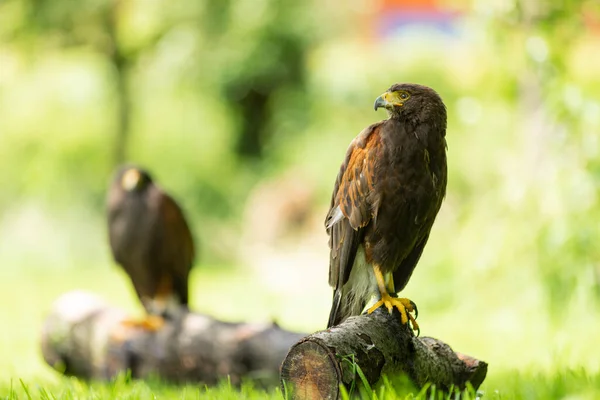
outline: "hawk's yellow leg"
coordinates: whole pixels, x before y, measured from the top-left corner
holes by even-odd
[[[149,315],[144,318],[140,320],[130,319],[126,319],[121,322],[124,326],[135,328],[138,328],[154,332],[158,331],[165,323],[164,319],[160,316],[154,315]]]
[[[410,300],[406,298],[397,298],[390,295],[386,286],[384,278],[379,266],[374,265],[373,268],[381,296],[381,299],[368,309],[368,313],[370,314],[382,305],[386,307],[390,314],[395,306],[401,314],[401,320],[402,324],[407,324],[410,319],[412,330],[419,331],[419,326],[414,317],[410,313],[414,311],[417,313],[416,305]],[[393,291],[393,281],[390,277],[389,288]]]

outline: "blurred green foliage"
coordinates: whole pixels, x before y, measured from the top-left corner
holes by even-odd
[[[600,171],[597,166],[600,159],[600,144],[597,133],[600,126],[600,105],[597,94],[600,89],[600,80],[591,73],[597,62],[589,53],[591,47],[598,44],[598,28],[600,5],[596,2],[582,0],[563,2],[530,2],[523,0],[514,3],[513,7],[495,15],[488,28],[493,33],[499,54],[514,54],[517,50],[524,57],[512,59],[518,64],[510,83],[517,88],[516,107],[521,114],[524,156],[529,158],[524,177],[528,187],[523,194],[532,205],[526,222],[536,235],[537,263],[541,277],[546,287],[551,309],[558,309],[576,295],[579,288],[599,292],[600,251],[596,243],[600,235],[600,225],[597,221],[599,207]]]
[[[156,178],[184,207],[202,247],[200,264],[214,268],[196,283],[195,306],[205,311],[224,312],[206,293],[219,297],[218,288],[227,286],[218,266],[234,264],[244,268],[253,261],[240,245],[242,234],[254,228],[246,223],[248,199],[258,184],[292,172],[316,193],[308,208],[319,222],[325,215],[333,182],[349,141],[364,127],[384,116],[371,110],[374,99],[395,81],[413,81],[435,87],[448,106],[449,191],[423,258],[404,294],[418,302],[425,335],[440,336],[458,349],[490,361],[492,367],[551,367],[580,364],[598,371],[600,356],[590,333],[598,330],[598,299],[600,295],[600,135],[600,51],[600,6],[594,0],[554,1],[440,1],[440,10],[456,10],[451,33],[420,26],[387,35],[377,33],[383,21],[376,5],[364,1],[288,2],[281,0],[198,1],[6,0],[0,6],[0,273],[20,284],[20,300],[35,310],[47,310],[50,294],[42,299],[29,294],[45,285],[55,285],[52,294],[90,282],[114,279],[105,238],[103,209],[106,186],[115,164],[125,159],[147,166]],[[326,237],[320,224],[305,234],[320,238],[314,251],[320,263],[307,274],[306,291],[290,293],[265,285],[253,290],[242,282],[232,286],[254,301],[240,310],[233,304],[225,307],[224,318],[276,318],[293,329],[316,330],[323,326],[328,308]],[[61,286],[49,278],[38,285],[23,283],[40,271],[68,276]],[[291,268],[288,261],[277,261],[280,269]],[[314,253],[298,244],[301,253]]]

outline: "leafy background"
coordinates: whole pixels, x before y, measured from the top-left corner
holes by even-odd
[[[41,324],[54,299],[66,290],[90,289],[133,313],[142,313],[126,276],[113,264],[106,239],[104,204],[107,184],[116,165],[127,160],[145,166],[182,205],[193,227],[200,253],[192,279],[192,308],[226,320],[276,321],[286,328],[308,332],[323,329],[330,306],[327,238],[322,225],[334,179],[349,141],[365,126],[385,116],[372,111],[373,100],[395,81],[419,82],[436,88],[448,106],[449,190],[421,262],[404,294],[419,304],[422,333],[444,339],[456,349],[490,362],[489,379],[482,389],[492,392],[517,373],[560,374],[574,368],[593,375],[599,372],[600,224],[600,75],[600,7],[596,1],[504,0],[337,0],[294,2],[279,0],[200,1],[134,0],[3,0],[0,4],[0,295],[1,304],[0,370],[6,382],[20,378],[30,382],[61,382],[41,359],[38,341]]]

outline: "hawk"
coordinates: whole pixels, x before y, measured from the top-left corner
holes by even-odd
[[[127,273],[141,302],[148,314],[146,319],[137,323],[129,321],[131,324],[154,330],[158,329],[164,322],[164,318],[172,318],[182,311],[187,311],[188,299],[188,276],[194,260],[195,251],[192,235],[182,211],[176,202],[154,183],[149,173],[140,168],[132,166],[126,166],[119,169],[115,175],[109,191],[107,200],[109,240],[114,259]]]
[[[380,299],[368,310],[368,314],[383,305],[391,313],[394,307],[398,309],[403,325],[411,321],[413,329],[418,330],[416,305],[408,299],[395,297],[405,287],[422,253],[445,194],[447,181],[446,138],[447,113],[443,101],[433,89],[421,85],[404,83],[393,85],[375,101],[374,109],[385,108],[389,117],[364,129],[351,143],[334,185],[330,208],[325,223],[329,238],[330,256],[329,283],[334,289],[333,302],[327,327],[339,324],[350,316],[359,315],[373,297]]]

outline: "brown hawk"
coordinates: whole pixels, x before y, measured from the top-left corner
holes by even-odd
[[[107,198],[109,242],[115,261],[120,264],[129,276],[139,298],[148,314],[148,318],[137,325],[150,329],[157,329],[164,323],[163,318],[175,317],[179,312],[187,310],[188,298],[188,276],[194,260],[194,245],[191,232],[180,208],[174,200],[154,183],[148,172],[134,166],[125,166],[118,170],[111,185]]]
[[[420,257],[445,194],[447,181],[446,146],[445,136],[447,119],[446,108],[439,95],[429,87],[415,84],[395,84],[375,100],[375,110],[381,107],[386,108],[389,118],[365,128],[351,143],[335,183],[330,207],[325,223],[329,235],[330,257],[329,282],[334,289],[333,302],[327,327],[339,324],[350,316],[360,314],[370,300],[375,296],[380,299],[369,309],[369,313],[383,305],[391,312],[395,306],[399,310],[403,325],[411,321],[414,329],[419,330],[415,321],[417,308],[411,300],[395,297],[406,285]]]

